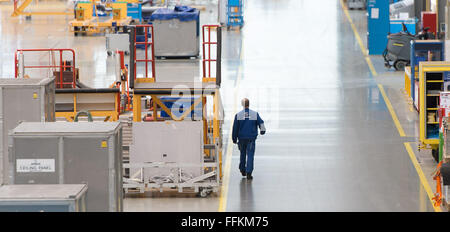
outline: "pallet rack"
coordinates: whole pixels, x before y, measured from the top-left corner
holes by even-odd
[[[439,113],[438,115],[440,100],[440,92],[444,91],[446,76],[450,75],[450,62],[421,62],[419,65],[419,71],[420,91],[419,95],[420,109],[420,141],[422,144],[421,148],[425,148],[432,149],[433,156],[438,156],[439,138]]]

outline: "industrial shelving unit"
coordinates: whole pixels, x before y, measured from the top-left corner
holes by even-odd
[[[420,109],[420,141],[424,148],[431,148],[434,156],[438,152],[439,140],[439,118],[440,92],[444,91],[445,81],[446,77],[450,71],[450,62],[421,62],[419,65],[419,77],[420,91],[419,95]]]
[[[409,79],[410,83],[408,87],[410,88],[410,95],[415,105],[416,109],[420,111],[420,103],[419,96],[417,96],[420,91],[420,86],[418,78],[419,66],[420,62],[429,61],[440,61],[444,60],[444,45],[442,41],[436,40],[419,40],[411,42],[411,66],[405,68],[408,69],[409,75]]]

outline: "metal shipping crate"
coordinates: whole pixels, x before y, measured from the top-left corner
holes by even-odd
[[[0,187],[0,212],[86,212],[86,200],[87,184],[62,185],[56,184],[54,185],[7,185]]]
[[[122,134],[120,122],[55,122],[53,123],[22,123],[10,132],[10,150],[11,158],[10,165],[12,173],[11,183],[16,184],[76,184],[87,183],[89,187],[87,198],[87,211],[122,211]]]
[[[129,38],[129,34],[119,33],[115,33],[113,34],[107,34],[105,35],[106,41],[106,47],[108,55],[112,55],[116,50],[123,51],[127,54],[129,54],[130,43]]]
[[[199,57],[199,51],[200,42],[199,38],[200,33],[199,10],[189,13],[183,13],[175,10],[163,9],[158,9],[152,14],[151,18],[154,29],[155,57]]]
[[[177,19],[170,20],[156,20],[153,22],[155,37],[155,57],[197,57],[199,54],[199,25],[197,21],[190,21],[184,22]]]
[[[0,79],[0,132],[0,184],[4,183],[8,183],[9,179],[8,170],[8,131],[13,129],[18,125],[20,121],[37,122],[50,122],[55,121],[55,88],[54,79],[44,78],[46,79],[22,79],[7,78],[3,79]]]
[[[133,122],[133,143],[130,148],[130,163],[168,163],[191,164],[202,165],[204,153],[203,146],[203,121],[193,121],[171,122]],[[145,180],[164,179],[169,179],[173,171],[173,168],[146,168],[143,175]],[[202,168],[200,167],[182,168],[183,175],[197,177],[202,175]],[[131,174],[136,173],[140,169],[131,169]]]

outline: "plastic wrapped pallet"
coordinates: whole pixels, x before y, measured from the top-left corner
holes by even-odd
[[[20,121],[37,122],[50,122],[55,121],[55,88],[54,79],[44,78],[46,79],[22,79],[7,78],[3,79],[0,79],[0,131],[0,184],[7,184],[9,179],[8,170],[8,166],[9,162],[8,157],[8,131],[13,129],[18,125]]]
[[[54,184],[56,185],[7,185],[0,187],[0,212],[86,212],[86,199],[87,185],[83,184],[65,185]]]
[[[122,134],[120,122],[82,122],[78,123],[68,122],[38,123],[24,122],[11,131],[10,136],[11,172],[11,183],[16,184],[76,184],[87,183],[89,187],[87,195],[87,211],[122,211]]]

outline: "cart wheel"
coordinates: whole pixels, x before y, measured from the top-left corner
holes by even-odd
[[[206,188],[201,188],[200,192],[199,193],[200,197],[205,198],[209,196],[207,195],[209,195],[211,191]]]
[[[407,62],[406,61],[398,60],[400,61],[396,61],[394,64],[394,68],[398,71],[402,71],[404,70],[406,65],[407,65]]]
[[[32,16],[30,15],[28,15],[26,16],[25,17],[26,20],[31,20],[32,18]]]
[[[127,56],[130,54],[129,51],[125,51],[124,54]]]
[[[82,36],[86,36],[87,35],[86,28],[87,27],[81,27],[81,32],[82,30],[81,34]]]
[[[107,55],[110,56],[112,55],[112,51],[107,51]]]

